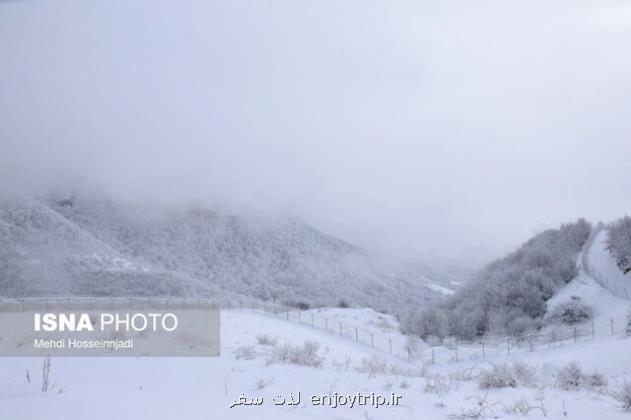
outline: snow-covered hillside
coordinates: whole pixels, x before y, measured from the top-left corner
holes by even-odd
[[[590,276],[613,294],[622,298],[631,299],[631,275],[627,274],[625,275],[618,265],[608,248],[608,238],[609,232],[602,224],[598,224],[595,228],[583,251],[582,263],[584,271]]]
[[[251,300],[285,304],[336,305],[342,300],[353,305],[391,311],[441,298],[435,286],[446,282],[445,277],[432,279],[417,268],[376,257],[358,247],[323,233],[300,221],[218,213],[204,208],[193,208],[165,211],[153,208],[116,205],[101,199],[79,199],[63,202],[38,200],[15,195],[2,198],[0,204],[0,295],[10,296],[55,295],[134,295],[203,296],[236,303]]]

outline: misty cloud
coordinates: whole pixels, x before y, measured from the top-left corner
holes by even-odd
[[[0,2],[0,175],[6,183],[40,191],[48,188],[90,190],[127,199],[173,202],[206,201],[210,204],[296,215],[332,233],[372,248],[402,255],[452,256],[478,262],[516,245],[538,230],[581,217],[609,221],[631,209],[631,5],[622,1],[445,2],[411,1],[384,2],[206,1],[166,2],[161,0],[128,2]]]

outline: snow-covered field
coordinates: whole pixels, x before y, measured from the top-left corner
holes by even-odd
[[[468,361],[430,366],[412,364],[326,331],[248,310],[224,310],[222,314],[222,353],[220,358],[195,359],[179,358],[53,358],[51,372],[52,389],[46,393],[40,392],[42,359],[16,358],[0,358],[0,420],[61,419],[65,420],[108,419],[272,419],[443,419],[450,416],[471,415],[486,406],[485,414],[508,418],[522,415],[507,412],[530,406],[529,418],[543,417],[542,410],[531,407],[543,404],[548,418],[564,417],[585,419],[604,418],[608,419],[629,418],[614,398],[607,394],[621,386],[625,379],[631,379],[631,339],[612,337],[519,354],[518,358],[532,367],[537,373],[536,383],[526,387],[495,389],[488,392],[479,389],[475,374],[491,365],[487,362]],[[554,388],[555,372],[570,361],[577,361],[586,373],[599,372],[608,377],[608,391],[589,390],[567,391]],[[311,405],[310,395],[353,394],[359,393],[377,393],[389,399],[393,393],[402,396],[398,406],[332,407]],[[318,355],[323,359],[321,368],[267,362],[274,348],[279,348],[285,343],[300,344],[307,340],[319,343]],[[327,315],[395,336],[394,319],[366,309],[323,309]],[[261,405],[228,407],[243,395],[247,398],[264,398]],[[273,399],[297,397],[299,392],[301,402],[292,406],[274,404]],[[492,361],[497,364],[514,359],[502,356]],[[259,344],[262,335],[267,335],[272,344]],[[432,388],[432,378],[438,378],[439,386]]]

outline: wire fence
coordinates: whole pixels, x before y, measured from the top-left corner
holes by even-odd
[[[404,361],[423,364],[442,364],[470,360],[481,360],[534,351],[543,348],[551,348],[583,342],[599,338],[617,336],[622,337],[631,335],[631,317],[613,318],[609,320],[568,326],[550,326],[539,331],[518,336],[487,337],[474,341],[445,340],[444,344],[437,346],[429,346],[419,339],[409,336],[405,338],[394,330],[392,334],[370,330],[354,325],[348,321],[340,320],[332,316],[324,316],[312,311],[305,311],[271,308],[264,309],[268,315],[277,318],[322,330],[378,352],[388,354]]]

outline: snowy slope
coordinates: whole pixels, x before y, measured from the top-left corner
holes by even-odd
[[[588,242],[586,249],[583,253],[583,266],[586,273],[615,295],[627,299],[631,299],[631,276],[625,274],[620,270],[611,254],[607,249],[607,232],[601,223],[594,230],[592,237]]]
[[[602,224],[598,224],[594,229],[577,260],[579,269],[578,275],[569,283],[557,291],[553,297],[547,301],[548,313],[557,306],[578,297],[585,304],[591,307],[594,312],[594,318],[591,322],[600,323],[611,319],[620,320],[624,319],[631,307],[631,303],[625,290],[631,291],[631,280],[621,272],[607,249],[607,233]]]
[[[468,361],[421,368],[379,353],[373,358],[374,353],[367,346],[356,345],[331,333],[249,311],[231,310],[222,312],[222,357],[205,359],[115,358],[107,359],[53,358],[51,376],[55,385],[53,391],[43,394],[39,391],[41,359],[0,359],[0,419],[33,420],[44,418],[54,420],[104,420],[114,418],[123,420],[222,419],[419,419],[441,419],[467,412],[476,406],[475,396],[485,396],[495,408],[494,418],[524,418],[517,414],[507,414],[504,409],[523,399],[533,405],[541,395],[549,418],[562,418],[565,410],[571,418],[582,420],[597,418],[628,419],[612,396],[591,391],[562,391],[553,387],[553,375],[557,368],[571,361],[578,361],[587,372],[597,371],[607,375],[612,391],[631,376],[631,366],[628,362],[631,340],[615,338],[539,350],[517,356],[536,369],[538,385],[531,388],[520,387],[492,390],[487,393],[478,389],[476,382],[462,376],[480,362]],[[267,333],[281,344],[312,340],[320,343],[319,353],[325,360],[321,368],[265,363],[272,346],[257,344],[256,336]],[[313,406],[307,400],[311,394],[335,394],[374,393],[388,396],[392,392],[403,396],[399,407],[331,407]],[[426,378],[439,375],[450,385],[438,394],[426,389]],[[299,393],[302,402],[295,406],[276,406],[270,401],[280,395],[287,396]],[[243,394],[249,398],[264,398],[263,405],[228,407]],[[351,311],[345,319],[355,318],[361,325],[370,325],[375,315],[367,312],[364,320],[357,311]],[[371,372],[364,367],[372,359],[391,365],[384,371]],[[254,356],[249,360],[237,358],[238,349],[251,346]],[[531,411],[527,418],[545,418],[539,411]],[[511,358],[497,357],[493,362],[500,363]],[[31,380],[30,385],[25,377],[28,370]],[[334,311],[343,318],[342,309]]]

